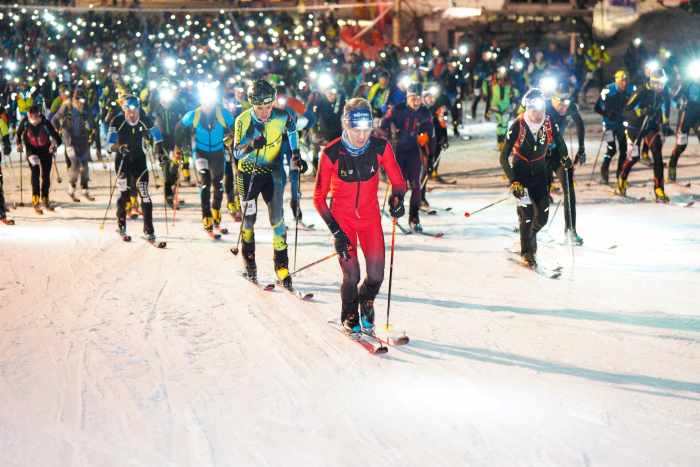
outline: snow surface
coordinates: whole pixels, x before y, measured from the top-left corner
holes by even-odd
[[[157,233],[169,242],[167,250],[158,250],[140,240],[141,221],[129,221],[132,244],[123,244],[116,235],[113,209],[104,232],[98,229],[108,198],[108,175],[94,163],[95,203],[69,204],[65,186],[54,184],[54,200],[64,206],[39,218],[27,206],[11,212],[18,225],[0,229],[0,466],[353,466],[358,465],[459,466],[700,466],[700,208],[651,203],[651,170],[640,162],[633,174],[630,195],[647,197],[646,203],[621,200],[599,185],[588,186],[588,177],[600,140],[599,127],[592,127],[587,140],[589,162],[578,171],[578,229],[586,244],[571,250],[564,242],[562,209],[540,238],[540,261],[564,267],[561,280],[542,278],[508,261],[504,249],[517,247],[515,203],[510,200],[467,219],[463,214],[496,200],[506,192],[492,138],[453,143],[442,164],[445,177],[460,179],[457,186],[438,186],[428,197],[434,206],[453,208],[452,212],[422,217],[426,230],[446,232],[443,239],[398,234],[390,321],[412,337],[409,346],[391,348],[386,356],[373,356],[325,324],[339,315],[339,268],[334,259],[302,273],[295,284],[317,296],[307,304],[284,292],[262,293],[239,277],[242,260],[229,252],[239,225],[226,221],[233,233],[217,244],[201,234],[195,188],[183,189],[187,204],[167,231],[162,221],[162,190],[153,190]],[[299,233],[298,266],[331,253],[330,238],[306,196],[303,205],[305,219],[320,228]],[[668,192],[676,203],[691,199],[700,178],[700,147],[694,139],[681,160],[679,175],[693,186],[669,185]],[[263,283],[273,278],[270,228],[262,214],[256,229],[259,272]],[[8,201],[19,199],[16,157],[14,166],[4,163]],[[387,281],[376,302],[379,324],[385,324]],[[28,170],[24,170],[24,202],[28,203]],[[663,151],[670,155],[672,137]],[[293,223],[288,242],[294,245]],[[390,244],[390,223],[384,229]],[[312,192],[310,179],[302,189]]]

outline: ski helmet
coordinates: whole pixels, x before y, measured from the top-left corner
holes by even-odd
[[[667,77],[665,72],[663,68],[657,68],[659,69],[652,70],[649,76],[649,83],[652,88],[660,92],[665,86],[667,81]]]
[[[274,102],[276,95],[276,89],[268,81],[260,79],[252,83],[248,89],[248,99],[252,105],[262,105],[271,104]]]
[[[122,104],[123,109],[136,109],[140,108],[140,99],[134,95],[128,95],[124,97],[123,102],[123,106]]]

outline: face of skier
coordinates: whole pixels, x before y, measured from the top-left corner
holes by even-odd
[[[37,126],[41,121],[41,115],[38,113],[29,113],[28,116],[29,123],[33,126]]]
[[[389,82],[388,78],[384,76],[381,76],[378,81],[379,84],[382,89],[386,88],[388,86]]]
[[[421,99],[419,95],[415,94],[411,94],[407,96],[407,104],[411,109],[416,110],[420,107],[421,103]]]
[[[565,115],[569,109],[570,103],[570,99],[566,98],[561,98],[554,97],[552,100],[552,105],[555,110],[561,115]]]
[[[328,89],[324,94],[327,100],[332,103],[335,102],[335,101],[337,97],[337,91],[334,89]]]
[[[435,104],[436,100],[436,97],[432,94],[427,94],[423,96],[423,101],[426,106],[431,107]]]
[[[347,136],[349,141],[352,146],[359,148],[363,147],[367,142],[371,134],[371,128],[367,129],[359,128],[354,128],[346,127]]]
[[[272,103],[257,105],[253,105],[253,111],[257,119],[262,122],[266,122],[270,118],[273,108],[274,102],[270,102]]]
[[[539,124],[543,122],[545,114],[545,110],[533,107],[527,109],[526,112],[528,120],[534,123]]]
[[[124,110],[124,115],[126,119],[130,124],[134,124],[138,121],[139,115],[139,111],[138,107],[125,107]]]
[[[618,89],[622,91],[625,91],[627,87],[628,83],[627,77],[626,76],[622,78],[620,78],[615,80],[615,83]]]

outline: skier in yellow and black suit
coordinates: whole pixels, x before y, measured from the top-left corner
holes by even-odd
[[[248,98],[253,107],[242,112],[236,119],[234,126],[234,151],[239,175],[237,179],[239,193],[242,198],[241,207],[243,213],[242,236],[242,252],[247,278],[253,282],[257,282],[257,269],[255,259],[254,225],[256,220],[258,194],[262,196],[268,207],[269,218],[273,231],[274,265],[278,281],[287,289],[292,290],[292,283],[288,268],[288,257],[285,226],[283,212],[284,177],[281,148],[286,137],[292,153],[292,168],[305,172],[307,168],[299,153],[295,118],[292,114],[284,110],[273,108],[276,95],[276,89],[265,80],[257,80],[248,89]]]

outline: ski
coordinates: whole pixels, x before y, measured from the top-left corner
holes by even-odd
[[[164,249],[167,245],[168,244],[164,241],[158,241],[154,238],[149,238],[145,236],[141,237],[150,244],[159,249]]]
[[[74,194],[69,194],[69,198],[70,197],[72,201],[77,203],[81,202],[80,198],[79,198]]]
[[[518,265],[522,267],[537,273],[539,275],[546,278],[555,280],[561,277],[563,268],[558,265],[552,268],[545,267],[538,264],[534,267],[528,264],[524,263],[520,256],[520,254],[509,249],[507,247],[505,251],[511,255],[508,259]]]
[[[415,231],[414,232],[414,233],[434,238],[440,238],[444,237],[444,232],[436,232],[424,231],[424,230],[419,232]]]
[[[244,272],[242,273],[241,274],[242,278],[244,279],[251,284],[254,285],[263,291],[270,292],[274,291],[275,287],[275,283],[269,283],[264,285],[260,284],[257,280],[257,278],[252,278],[249,276]]]
[[[9,219],[5,217],[0,219],[0,223],[7,225],[15,225],[15,221],[13,219]]]
[[[403,335],[398,337],[377,335],[373,332],[371,333],[363,330],[362,333],[377,339],[385,345],[390,346],[399,346],[406,345],[411,341],[408,335]]]
[[[310,231],[315,230],[315,225],[313,224],[307,224],[301,221],[300,220],[299,224],[304,230],[308,230]]]
[[[89,201],[94,202],[96,198],[93,196],[89,194],[85,194],[84,192],[83,196]],[[79,199],[78,202],[80,201]]]
[[[310,301],[314,298],[314,294],[309,292],[305,292],[297,288],[293,287],[290,289],[285,287],[279,282],[277,282],[277,285],[281,286],[282,290],[283,290],[293,295],[299,299],[303,301]]]
[[[226,228],[218,226],[216,226],[215,229],[216,229],[218,234],[222,235],[226,235],[229,234],[229,230]]]
[[[361,346],[371,354],[376,355],[384,354],[388,352],[388,347],[377,338],[368,334],[360,333],[349,333],[339,322],[331,320],[328,324],[343,335],[350,339],[351,341],[355,342]]]
[[[43,210],[39,207],[38,206],[34,206],[34,210],[36,214],[42,215],[44,214]]]
[[[427,207],[422,207],[421,206],[420,211],[428,215],[437,215],[437,210]]]

